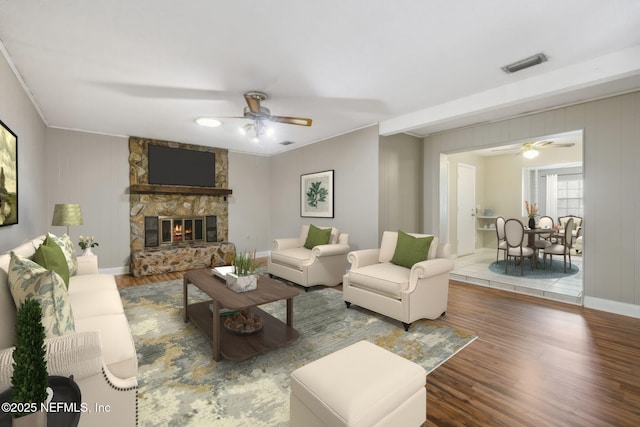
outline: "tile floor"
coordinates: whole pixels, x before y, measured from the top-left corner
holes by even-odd
[[[510,291],[532,295],[578,305],[583,305],[583,279],[582,256],[572,256],[572,262],[581,270],[576,274],[562,279],[537,279],[527,278],[526,273],[521,277],[513,277],[491,272],[488,267],[496,258],[496,250],[483,247],[473,254],[453,259],[454,263],[454,269],[450,274],[451,279],[483,286],[498,288]]]

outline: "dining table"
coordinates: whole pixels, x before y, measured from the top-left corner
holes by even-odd
[[[534,251],[533,263],[535,268],[538,268],[539,264],[538,257],[538,248],[535,247],[536,236],[539,235],[553,233],[557,232],[552,228],[536,228],[532,229],[525,226],[524,232],[528,237],[527,246],[533,249]]]

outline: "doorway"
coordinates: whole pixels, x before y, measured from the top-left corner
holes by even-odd
[[[558,170],[558,165],[565,166],[583,164],[583,131],[573,131],[560,134],[550,135],[514,142],[508,145],[478,148],[441,154],[441,176],[444,163],[453,172],[448,180],[445,176],[440,184],[440,204],[449,210],[440,217],[441,229],[449,231],[455,268],[450,277],[461,281],[525,293],[579,305],[583,303],[584,288],[583,263],[582,253],[572,252],[572,263],[579,267],[579,272],[571,276],[556,278],[551,277],[535,279],[528,277],[507,278],[490,271],[489,266],[496,261],[496,233],[492,223],[497,216],[527,220],[524,210],[524,200],[537,203],[542,215],[553,212],[546,201],[546,185],[541,176],[548,172],[563,176],[567,172]],[[460,163],[474,166],[476,170],[476,198],[474,207],[482,217],[481,223],[475,224],[476,245],[472,255],[460,257],[463,252],[454,247],[464,232],[457,229],[459,212],[457,186],[458,177],[454,176]],[[568,183],[565,196],[561,196],[562,186],[558,185],[556,217],[565,214],[559,207],[565,202],[569,214],[581,216],[583,201],[578,200],[583,191],[580,183],[575,190]],[[538,156],[532,160],[523,156],[523,144],[530,141],[542,141]],[[538,169],[537,178],[526,185],[523,179],[523,169]],[[538,191],[531,193],[525,192],[526,187]],[[576,172],[584,176],[584,170]],[[480,222],[476,215],[475,221]],[[587,218],[583,223],[589,223]]]
[[[458,163],[457,170],[457,256],[469,255],[474,253],[476,241],[475,237],[476,219],[476,170],[475,166],[462,163]]]

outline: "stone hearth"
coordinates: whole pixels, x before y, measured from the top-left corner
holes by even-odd
[[[230,265],[233,260],[235,252],[235,244],[228,242],[219,242],[214,244],[204,245],[196,245],[185,247],[180,247],[156,249],[138,250],[132,253],[131,274],[135,277],[201,268],[206,268],[215,266]]]

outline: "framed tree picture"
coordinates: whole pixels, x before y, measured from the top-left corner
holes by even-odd
[[[324,171],[301,175],[301,182],[300,186],[301,192],[300,196],[301,206],[301,217],[317,217],[334,218],[334,170]]]
[[[17,159],[17,135],[10,130],[1,120],[0,122],[0,226],[4,226],[13,225],[18,223],[18,182]]]

